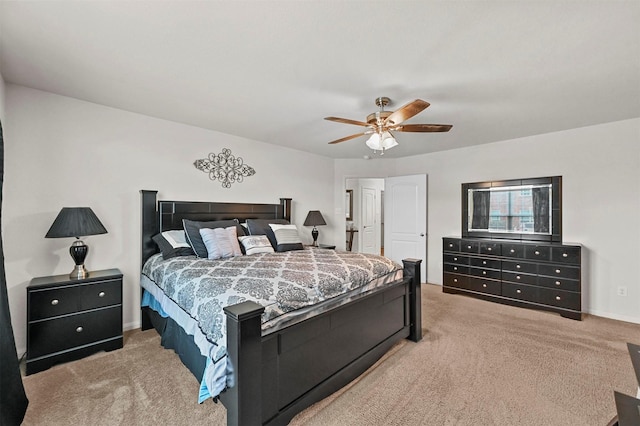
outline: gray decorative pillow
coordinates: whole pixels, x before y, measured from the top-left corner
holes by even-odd
[[[152,240],[157,244],[164,259],[168,259],[180,256],[192,256],[195,254],[186,239],[186,236],[184,230],[172,230],[153,235]]]
[[[213,229],[218,228],[226,228],[231,226],[235,226],[238,228],[237,235],[244,235],[241,230],[240,224],[236,219],[215,221],[204,221],[202,222],[183,219],[183,225],[187,238],[187,240],[198,258],[208,258],[208,253],[199,231],[200,229],[205,228]]]
[[[266,235],[252,235],[248,236],[242,236],[238,238],[245,249],[246,254],[249,255],[259,253],[263,253],[274,252],[274,250]]]
[[[242,256],[242,252],[239,246],[237,235],[237,229],[235,225],[227,228],[217,228],[213,229],[207,228],[201,228],[199,231],[208,253],[208,258],[213,260],[238,256]]]
[[[303,250],[303,245],[296,226],[291,224],[284,225],[274,224],[269,224],[274,233],[277,244],[276,249],[277,252],[282,252],[294,250]]]

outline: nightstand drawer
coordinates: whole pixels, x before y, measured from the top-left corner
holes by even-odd
[[[121,279],[114,279],[89,283],[75,284],[53,288],[35,289],[29,292],[29,298],[28,305],[30,309],[30,321],[58,316],[80,311],[119,304],[122,302],[121,287]]]
[[[122,309],[120,305],[112,307],[94,310],[87,312],[34,322],[28,325],[29,342],[28,353],[28,358],[31,359],[103,340],[122,335]]]

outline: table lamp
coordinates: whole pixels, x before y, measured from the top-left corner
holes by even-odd
[[[44,238],[56,238],[75,237],[76,239],[70,247],[69,252],[75,263],[75,267],[71,273],[69,278],[76,279],[81,279],[86,278],[90,275],[83,264],[88,252],[88,246],[79,237],[108,233],[107,231],[90,207],[64,207],[59,213]]]
[[[303,225],[306,226],[313,226],[312,234],[313,240],[313,246],[318,247],[317,240],[319,233],[316,226],[323,225],[327,225],[323,217],[320,212],[321,211],[313,210],[309,211]]]

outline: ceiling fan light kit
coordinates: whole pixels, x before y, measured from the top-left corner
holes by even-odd
[[[418,98],[395,111],[385,111],[384,107],[390,103],[390,99],[386,97],[380,97],[376,99],[375,103],[381,110],[368,115],[365,122],[335,117],[325,117],[326,120],[355,125],[371,128],[366,131],[329,142],[329,144],[336,144],[365,135],[371,135],[366,142],[367,146],[376,152],[380,150],[380,155],[384,154],[385,150],[395,147],[398,143],[390,131],[410,132],[448,132],[452,127],[452,125],[433,124],[408,124],[402,125],[403,122],[416,115],[425,109],[431,104]]]

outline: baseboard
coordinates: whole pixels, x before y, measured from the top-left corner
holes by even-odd
[[[621,321],[638,324],[640,324],[640,317],[630,317],[632,316],[614,314],[595,310],[585,311],[584,313],[600,317]]]

